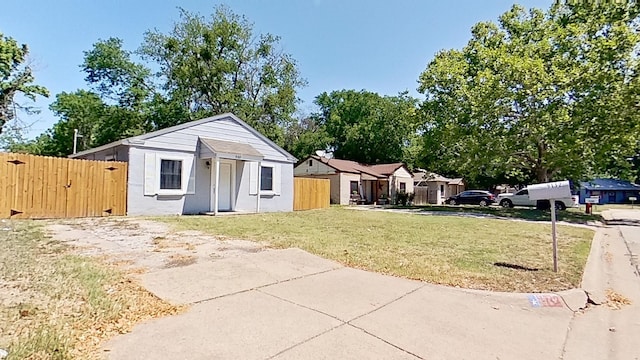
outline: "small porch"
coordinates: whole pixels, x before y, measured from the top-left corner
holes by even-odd
[[[222,213],[252,213],[246,211],[236,212],[236,207],[241,177],[246,176],[244,171],[237,171],[245,168],[245,163],[249,163],[250,172],[255,172],[254,176],[249,175],[251,179],[250,187],[256,189],[255,200],[255,213],[260,212],[261,167],[264,156],[249,144],[239,143],[212,139],[200,138],[200,145],[199,158],[205,160],[210,176],[210,211],[203,213],[207,215],[218,215]]]
[[[389,183],[388,179],[380,179],[367,174],[362,174],[360,183],[358,193],[364,204],[375,204],[384,205],[389,204]]]

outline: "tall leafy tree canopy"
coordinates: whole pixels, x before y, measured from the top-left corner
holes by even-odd
[[[280,145],[284,145],[285,129],[295,122],[293,116],[298,101],[296,90],[305,84],[292,57],[279,49],[279,38],[270,34],[254,34],[252,25],[245,18],[235,14],[225,7],[218,7],[209,19],[182,10],[180,19],[171,32],[150,31],[146,33],[144,42],[136,54],[124,49],[122,39],[112,38],[97,41],[91,50],[84,52],[84,63],[80,66],[90,89],[58,94],[50,108],[61,119],[56,125],[30,144],[14,144],[13,148],[48,155],[66,155],[71,152],[73,131],[77,128],[83,136],[79,144],[80,151],[124,138],[225,112],[233,112]],[[137,54],[142,58],[138,61],[134,59]]]
[[[382,96],[368,91],[343,90],[320,94],[314,102],[319,108],[319,112],[314,115],[316,122],[322,125],[330,139],[329,146],[337,158],[346,159],[372,164],[401,161],[412,162],[407,156],[412,137],[416,133],[415,118],[417,100],[411,97],[406,93],[402,93],[397,96]]]
[[[626,159],[637,151],[640,131],[638,108],[640,104],[638,70],[638,2],[631,1],[609,4],[582,2],[557,2],[546,12],[535,9],[528,11],[517,5],[500,17],[498,24],[488,22],[478,23],[473,27],[471,39],[463,49],[441,51],[419,77],[419,91],[427,96],[422,106],[424,143],[423,161],[429,168],[446,173],[460,173],[473,182],[500,178],[512,183],[561,179],[579,179],[617,169],[619,173],[632,166]]]
[[[84,61],[81,67],[85,73],[90,90],[78,90],[71,93],[63,92],[56,95],[56,99],[49,107],[60,120],[50,129],[30,143],[17,143],[9,147],[12,151],[26,151],[38,154],[58,156],[65,156],[73,152],[73,132],[76,128],[81,135],[78,139],[78,149],[83,150],[127,137],[138,135],[154,129],[153,114],[155,102],[150,70],[140,64],[135,63],[131,58],[132,54],[123,49],[121,39],[112,38],[96,42],[91,50],[84,52]]]
[[[16,40],[0,33],[0,134],[2,133],[4,125],[8,122],[15,119],[17,115],[15,110],[20,109],[27,112],[33,111],[33,108],[29,106],[24,106],[16,102],[16,95],[20,94],[34,102],[37,95],[48,97],[49,93],[45,87],[33,84],[35,79],[31,68],[27,62],[28,48],[25,44],[18,44]]]
[[[318,150],[330,150],[331,138],[327,132],[325,126],[318,121],[315,117],[309,116],[304,116],[293,123],[286,128],[284,149],[300,160],[314,154]]]
[[[244,17],[235,14],[225,7],[217,7],[215,13],[208,19],[202,16],[181,10],[181,19],[168,34],[157,31],[148,31],[140,51],[145,58],[154,61],[159,67],[164,89],[172,99],[176,99],[197,118],[228,112],[232,112],[244,119],[258,130],[279,144],[283,144],[284,135],[283,128],[292,123],[297,101],[296,90],[305,84],[299,73],[295,60],[279,48],[279,37],[269,34],[254,34],[253,27]]]

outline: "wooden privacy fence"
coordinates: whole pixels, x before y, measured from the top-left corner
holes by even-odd
[[[429,191],[428,187],[417,186],[415,187],[414,188],[414,197],[413,204],[416,205],[422,205],[429,204],[430,200],[428,195]]]
[[[0,153],[0,218],[45,218],[88,217],[126,214],[127,163],[121,162],[92,161],[8,153]]]
[[[328,208],[330,205],[330,179],[320,179],[310,178],[294,177],[294,210],[304,210],[324,208]]]

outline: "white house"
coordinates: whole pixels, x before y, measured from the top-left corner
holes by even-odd
[[[71,155],[72,158],[123,161],[128,162],[127,215],[164,215],[210,213],[216,214],[221,211],[256,212],[293,211],[293,164],[297,161],[294,157],[233,114],[222,114],[118,141]]]
[[[413,180],[412,175],[403,163],[398,163],[371,165],[363,164],[349,160],[331,159],[314,155],[299,163],[294,169],[294,176],[307,177],[330,179],[331,203],[347,205],[354,201],[370,203],[385,203],[394,198],[398,192],[413,193]]]

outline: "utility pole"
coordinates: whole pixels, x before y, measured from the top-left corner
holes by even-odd
[[[77,152],[77,139],[83,137],[83,135],[81,135],[78,133],[78,129],[74,129],[73,142],[73,154],[76,154]]]

